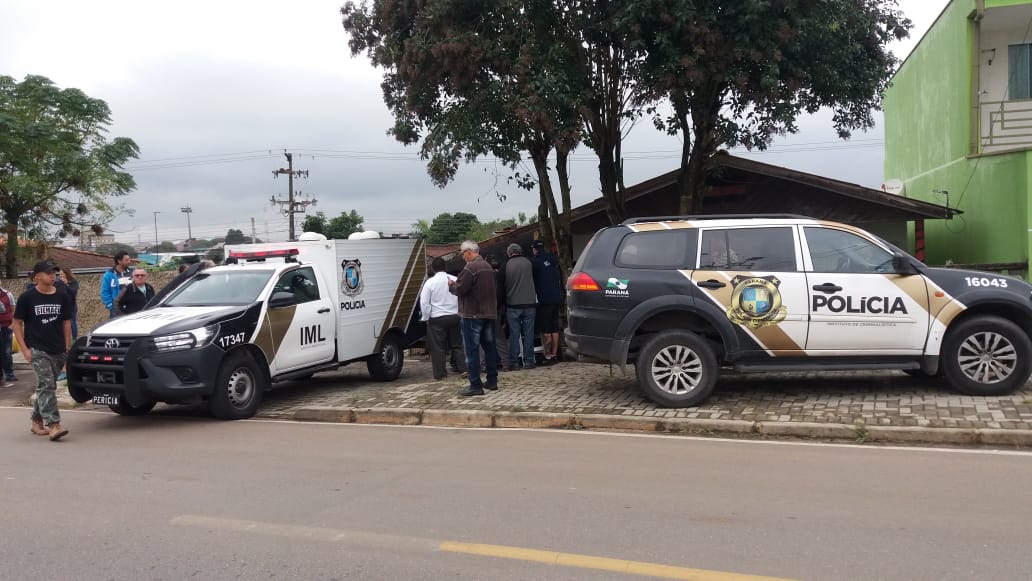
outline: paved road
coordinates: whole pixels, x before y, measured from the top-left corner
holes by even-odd
[[[617,369],[595,363],[569,362],[550,367],[502,374],[499,381],[502,388],[483,397],[465,398],[457,396],[466,382],[455,375],[444,381],[433,381],[429,362],[419,356],[407,358],[402,376],[394,383],[371,382],[363,364],[351,365],[336,372],[318,374],[311,381],[285,383],[267,395],[259,414],[267,418],[359,421],[353,411],[369,409],[381,411],[376,421],[395,423],[424,422],[423,410],[454,413],[479,412],[472,425],[500,425],[491,417],[500,414],[527,416],[537,412],[561,416],[526,420],[521,425],[613,426],[613,422],[587,421],[586,416],[645,421],[615,427],[676,432],[759,435],[765,437],[793,436],[844,440],[937,442],[946,444],[1032,447],[1032,382],[1010,396],[976,397],[959,395],[938,379],[914,378],[897,371],[727,375],[721,378],[712,397],[698,408],[660,409],[638,394],[633,376],[622,376]],[[0,405],[25,405],[30,401],[32,371],[23,368],[16,387],[0,389]],[[186,408],[184,413],[205,414],[202,408]]]
[[[1023,499],[1032,483],[1032,457],[1029,453],[877,448],[556,431],[466,430],[256,421],[233,422],[177,417],[122,418],[109,414],[67,411],[64,418],[72,434],[57,444],[29,433],[25,409],[0,409],[0,494],[5,499],[0,525],[8,533],[0,547],[0,578],[293,579],[626,579],[614,569],[718,581],[735,574],[798,579],[1027,579],[1032,510]]]

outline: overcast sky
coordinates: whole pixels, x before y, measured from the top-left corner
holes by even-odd
[[[445,212],[469,211],[484,220],[536,213],[537,194],[514,189],[506,182],[507,172],[486,162],[461,167],[456,181],[443,191],[430,184],[416,147],[405,148],[384,133],[391,124],[379,86],[381,75],[364,57],[351,58],[339,11],[344,0],[301,0],[294,2],[259,0],[182,0],[172,4],[122,0],[0,0],[0,73],[21,80],[27,74],[45,75],[61,88],[75,87],[108,103],[114,116],[109,135],[131,137],[141,147],[140,159],[127,166],[137,180],[137,190],[123,199],[136,215],[118,217],[109,229],[124,242],[150,241],[163,240],[187,238],[187,204],[194,238],[222,237],[230,227],[250,232],[252,217],[258,237],[279,241],[287,237],[287,220],[269,200],[273,196],[286,199],[287,180],[271,172],[287,166],[283,151],[294,152],[294,169],[308,169],[309,177],[296,182],[296,189],[318,201],[309,211],[322,210],[330,217],[354,209],[365,218],[366,227],[388,233],[409,231],[412,223]],[[801,133],[779,140],[768,152],[734,152],[758,160],[876,188],[882,183],[883,135],[881,126],[842,142],[831,128],[829,114],[800,120]],[[656,133],[647,121],[636,126],[624,146],[626,184],[631,185],[676,168],[681,143],[674,137]],[[910,39],[892,48],[903,59],[946,5],[948,0],[900,0],[901,10],[916,23]],[[582,147],[573,157],[574,205],[599,197],[596,162],[590,150]]]

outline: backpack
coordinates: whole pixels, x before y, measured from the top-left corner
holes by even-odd
[[[13,307],[15,303],[14,295],[7,289],[0,288],[0,314],[4,314],[9,312],[13,312]]]

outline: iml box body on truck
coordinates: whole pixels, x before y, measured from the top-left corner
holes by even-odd
[[[68,389],[75,400],[105,404],[121,415],[147,414],[157,402],[182,403],[205,399],[214,416],[229,419],[252,417],[272,382],[302,378],[352,362],[365,361],[372,378],[389,382],[401,373],[404,349],[421,336],[414,328],[418,292],[426,273],[423,241],[414,239],[327,240],[319,234],[305,234],[300,241],[226,247],[227,265],[203,269],[177,287],[155,307],[101,324],[76,342],[68,356]]]

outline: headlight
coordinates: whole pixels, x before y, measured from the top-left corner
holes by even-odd
[[[217,335],[219,327],[217,324],[178,333],[161,336],[154,338],[154,344],[158,351],[171,351],[182,350],[206,346]]]

